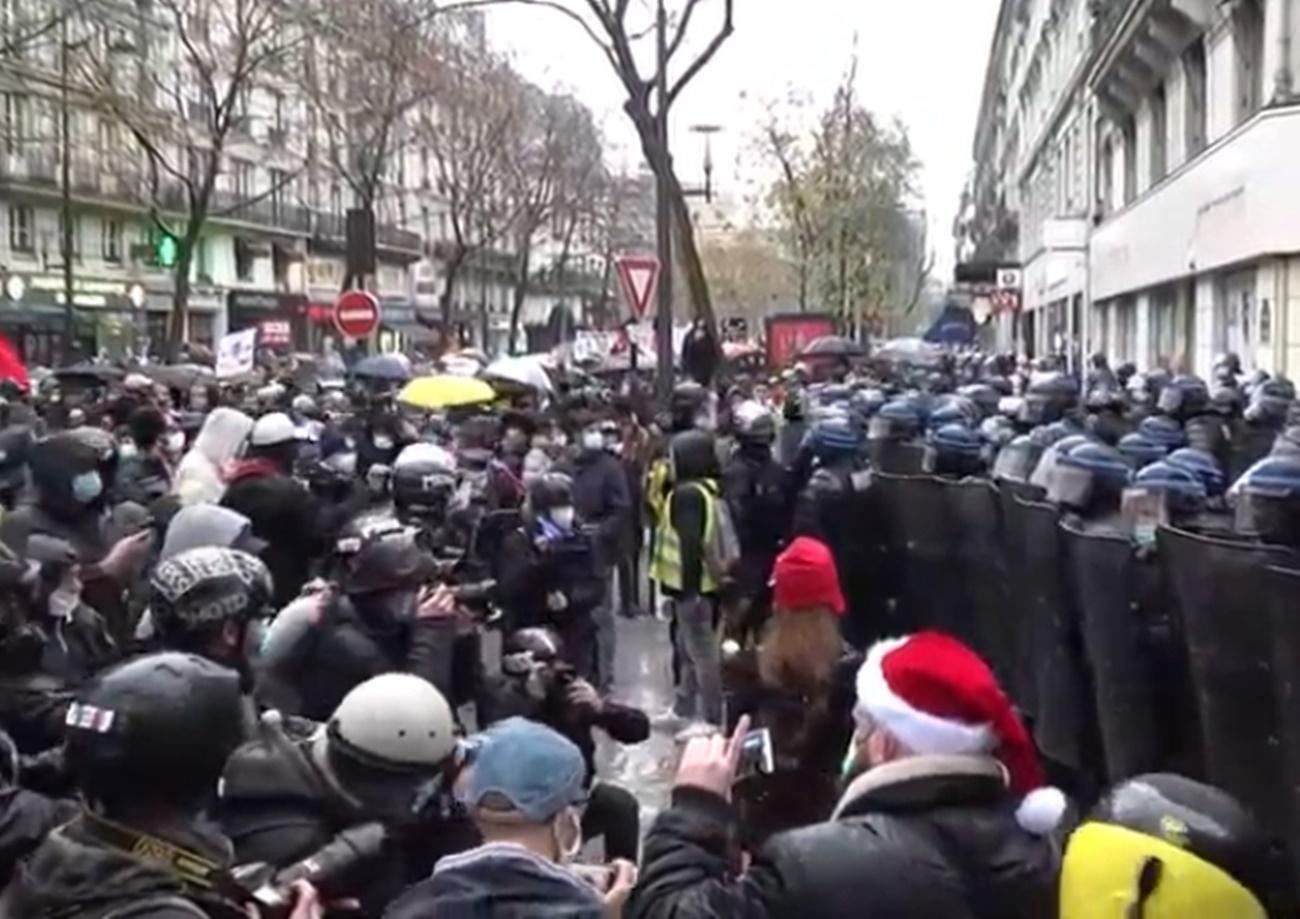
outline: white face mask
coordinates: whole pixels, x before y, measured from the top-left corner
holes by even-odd
[[[572,507],[556,507],[550,513],[550,517],[553,522],[562,529],[567,530],[572,530],[575,518],[575,509]]]
[[[54,619],[67,622],[72,619],[73,613],[80,603],[80,597],[78,592],[60,586],[52,592],[48,601],[48,608],[50,616]]]
[[[380,434],[373,437],[373,445],[380,450],[390,450],[394,445],[393,439],[389,436]]]
[[[600,431],[592,431],[584,432],[582,439],[582,445],[585,450],[593,451],[603,449],[604,445],[604,438]]]
[[[184,432],[180,431],[173,431],[167,435],[165,443],[165,448],[169,453],[178,454],[184,450],[186,443],[186,438]]]

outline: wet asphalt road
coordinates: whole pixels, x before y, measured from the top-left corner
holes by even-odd
[[[598,731],[597,778],[624,786],[635,795],[641,806],[642,833],[647,830],[655,815],[667,805],[677,758],[673,735],[680,727],[672,717],[671,654],[667,623],[650,616],[631,620],[618,616],[618,641],[613,699],[640,708],[651,718],[651,736],[641,744],[624,746],[611,741]]]

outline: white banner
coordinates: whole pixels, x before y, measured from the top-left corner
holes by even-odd
[[[230,378],[250,372],[254,366],[257,332],[257,328],[251,328],[228,334],[222,337],[218,345],[216,357],[216,376],[220,379]]]

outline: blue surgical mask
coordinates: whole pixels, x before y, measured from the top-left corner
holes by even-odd
[[[73,478],[71,485],[72,495],[75,501],[81,504],[89,504],[100,496],[103,490],[102,480],[98,471],[91,471],[80,474]]]

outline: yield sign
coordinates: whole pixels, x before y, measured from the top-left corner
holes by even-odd
[[[629,307],[638,319],[644,318],[655,293],[661,267],[659,259],[654,256],[621,256],[616,258],[616,265],[623,293]]]

